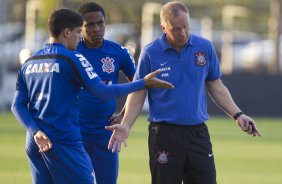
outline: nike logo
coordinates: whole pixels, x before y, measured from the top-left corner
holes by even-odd
[[[161,63],[160,66],[164,66],[167,62],[163,63]]]
[[[213,153],[207,155],[210,157],[214,156],[213,155]]]

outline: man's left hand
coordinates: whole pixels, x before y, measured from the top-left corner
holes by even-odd
[[[254,120],[248,116],[247,116],[244,114],[239,117],[238,117],[236,121],[241,129],[248,134],[254,136],[261,136],[261,133],[257,128]]]
[[[123,117],[123,115],[122,114],[116,115],[115,114],[111,116],[108,120],[110,122],[109,126],[116,124],[120,124]]]

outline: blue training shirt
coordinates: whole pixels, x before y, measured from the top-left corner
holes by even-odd
[[[76,104],[77,96],[81,86],[87,87],[101,81],[95,72],[84,67],[83,66],[79,59],[80,53],[68,50],[62,44],[56,43],[54,44],[46,44],[44,48],[36,53],[26,62],[18,73],[17,90],[28,93],[29,102],[28,109],[29,112],[39,128],[48,135],[52,141],[71,144],[80,142],[81,138],[78,122],[78,112]]]
[[[135,72],[135,64],[134,60],[131,56],[126,48],[114,42],[108,40],[104,40],[102,46],[98,48],[88,48],[81,40],[77,48],[78,52],[83,54],[90,63],[94,67],[95,71],[105,84],[110,85],[118,83],[119,71],[121,71],[126,75],[124,76],[133,77]],[[92,95],[86,90],[82,89],[78,97],[79,116],[79,120],[83,139],[97,139],[97,135],[99,135],[99,138],[103,138],[102,134],[103,135],[108,136],[112,133],[110,131],[106,131],[104,127],[109,124],[108,119],[116,110],[116,103],[115,99],[105,101],[97,98]]]
[[[13,103],[11,109],[16,117],[26,128],[32,135],[39,129],[46,133],[52,142],[56,142],[68,144],[81,144],[81,136],[78,121],[77,96],[82,86],[94,95],[104,100],[113,99],[119,96],[126,95],[134,91],[144,89],[146,81],[142,80],[126,84],[120,84],[109,86],[105,85],[94,71],[91,65],[83,55],[75,51],[67,50],[64,45],[57,43],[44,45],[45,47],[27,60],[18,73],[17,87]]]
[[[169,123],[183,125],[192,125],[199,124],[208,120],[208,115],[207,111],[205,82],[208,80],[215,80],[220,78],[222,74],[221,73],[218,59],[214,48],[211,42],[203,38],[193,34],[191,34],[188,42],[180,52],[177,51],[168,44],[164,33],[162,36],[145,47],[140,54],[138,65],[134,80],[142,78],[147,74],[158,69],[162,70],[161,74],[158,77],[173,84],[176,88],[172,89],[148,89],[149,113],[148,121],[153,122],[158,122],[165,121]]]

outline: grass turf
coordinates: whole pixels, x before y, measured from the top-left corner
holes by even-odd
[[[217,171],[217,179],[219,184],[248,184],[252,183],[259,184],[282,184],[282,179],[282,122],[282,118],[255,118],[258,128],[262,131],[263,136],[259,138],[254,138],[243,133],[233,121],[226,117],[211,117],[207,124],[209,128],[213,145],[214,152]],[[31,184],[31,178],[27,158],[25,152],[25,130],[14,118],[11,113],[0,113],[0,183],[7,184]],[[147,124],[145,116],[140,116],[134,126],[128,140],[128,148],[123,147],[120,155],[119,184],[150,184],[150,175],[148,163],[147,130]]]

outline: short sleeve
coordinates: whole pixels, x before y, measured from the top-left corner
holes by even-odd
[[[207,80],[215,80],[221,77],[222,75],[220,68],[220,66],[219,61],[214,48],[211,42],[210,44],[209,53],[210,56],[209,71],[207,76]]]
[[[138,64],[136,72],[134,76],[134,80],[137,80],[142,79],[148,74],[151,72],[150,61],[151,63],[150,58],[147,52],[145,51],[147,50],[142,50],[139,57]]]

